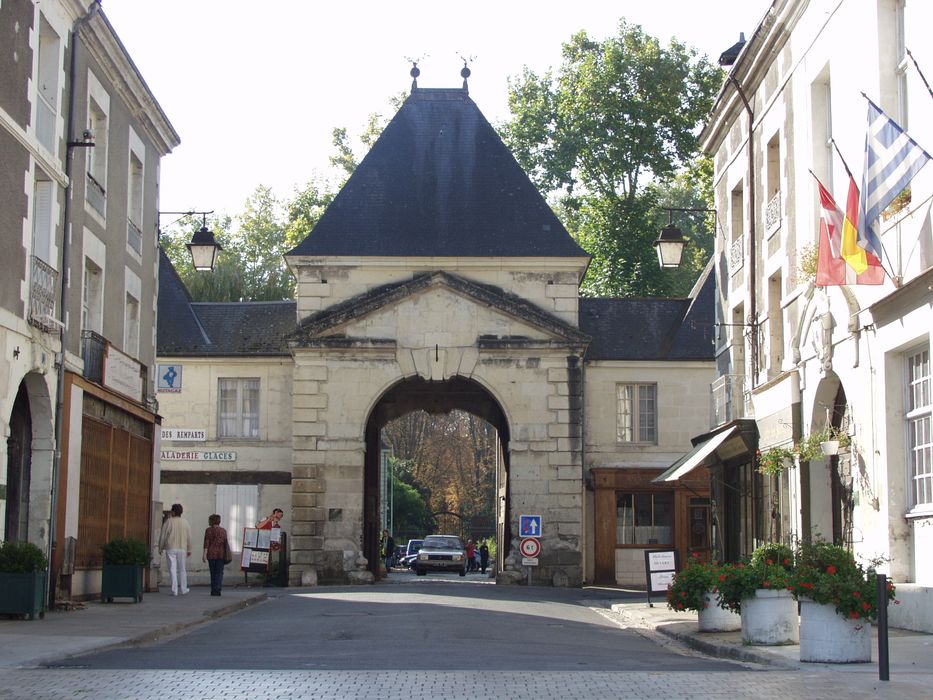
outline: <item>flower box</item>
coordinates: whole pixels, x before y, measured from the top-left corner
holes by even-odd
[[[27,616],[29,620],[34,620],[37,614],[40,619],[44,618],[46,591],[44,571],[34,571],[26,573],[18,573],[0,572],[0,613]]]
[[[805,598],[800,598],[800,662],[832,663],[865,663],[871,661],[871,624],[869,620],[845,618],[837,612],[834,605],[826,603],[818,603]]]
[[[799,622],[796,602],[791,592],[783,589],[757,589],[753,597],[743,598],[741,602],[741,625],[743,642],[747,644],[769,646],[799,644]]]
[[[709,591],[704,596],[705,607],[698,611],[698,623],[700,632],[720,632],[735,631],[741,629],[741,619],[740,615],[721,606],[718,592]]]
[[[102,577],[101,598],[102,602],[112,602],[115,597],[132,597],[134,602],[141,602],[143,595],[143,585],[144,575],[143,566],[135,564],[110,564],[104,563],[102,569]]]

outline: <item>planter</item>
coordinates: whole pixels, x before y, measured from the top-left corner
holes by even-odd
[[[871,661],[871,622],[863,619],[848,619],[839,614],[831,604],[816,603],[807,599],[800,599],[800,661],[805,662],[846,663],[866,663]]]
[[[753,645],[782,645],[799,644],[799,622],[796,601],[788,590],[757,589],[755,597],[741,600],[741,625],[743,642]]]
[[[828,440],[820,443],[821,452],[825,456],[833,456],[838,454],[840,445],[838,440]]]
[[[144,574],[142,565],[123,565],[103,564],[102,571],[101,598],[102,602],[112,602],[115,597],[126,597],[133,598],[135,602],[141,602],[143,594],[143,584]]]
[[[719,607],[719,594],[714,592],[707,592],[704,597],[707,607],[698,612],[699,632],[725,632],[739,630],[741,626],[741,617],[733,611]]]
[[[45,571],[26,573],[0,573],[0,613],[25,615],[30,620],[34,620],[37,613],[41,620],[44,616],[46,592],[45,581]]]

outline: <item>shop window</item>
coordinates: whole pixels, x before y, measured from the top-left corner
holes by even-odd
[[[618,384],[617,389],[617,438],[619,442],[632,443],[646,443],[655,444],[657,440],[657,387],[653,384]]]
[[[642,546],[669,545],[673,543],[673,492],[661,492],[657,493],[617,493],[616,509],[616,520],[617,526],[616,545],[637,545]]]
[[[220,378],[218,382],[218,438],[259,438],[259,396],[260,380],[256,378]]]
[[[907,448],[912,508],[927,510],[933,507],[933,397],[933,379],[931,379],[930,351],[927,347],[907,355],[907,389],[905,418],[907,430]]]

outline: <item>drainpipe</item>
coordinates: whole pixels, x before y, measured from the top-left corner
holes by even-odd
[[[73,193],[72,167],[73,163],[73,148],[93,144],[81,143],[74,140],[76,101],[76,76],[77,42],[80,29],[90,21],[100,8],[100,0],[93,0],[85,15],[76,20],[70,34],[70,60],[67,86],[69,93],[68,113],[66,119],[66,151],[64,168],[67,183],[63,208],[63,233],[61,259],[61,282],[59,311],[61,323],[54,430],[54,449],[51,480],[46,579],[48,590],[48,608],[54,608],[56,583],[53,579],[52,562],[55,546],[56,513],[58,505],[59,478],[62,458],[61,446],[64,405],[66,334],[66,314],[70,279],[69,264],[71,201]]]
[[[749,264],[748,268],[749,288],[749,303],[748,324],[752,329],[750,346],[751,356],[751,388],[755,387],[758,381],[759,345],[757,315],[757,268],[756,259],[757,255],[755,201],[755,180],[753,135],[754,131],[754,114],[751,106],[741,86],[734,76],[730,73],[728,78],[732,83],[744,105],[748,120],[748,133],[747,137],[748,149],[749,212],[748,220],[749,230]]]

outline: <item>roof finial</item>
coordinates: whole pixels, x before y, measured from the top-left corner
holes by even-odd
[[[461,55],[460,57],[464,64],[462,70],[461,68],[460,74],[463,79],[463,84],[462,89],[468,93],[468,83],[467,81],[471,74],[471,71],[468,66],[468,63],[472,61],[476,57],[472,56],[465,57]]]
[[[412,78],[412,91],[417,90],[417,79],[420,74],[420,70],[417,66],[417,61],[412,61],[412,67],[410,71],[410,74]]]

